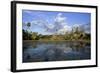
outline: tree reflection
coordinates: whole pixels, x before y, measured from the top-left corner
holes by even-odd
[[[61,41],[59,42],[31,42],[30,44],[28,43],[27,47],[23,47],[24,49],[28,49],[27,50],[23,50],[23,62],[36,62],[51,61],[57,61],[72,60],[79,60],[86,59],[90,59],[91,52],[90,49],[90,44],[83,42],[69,42]]]

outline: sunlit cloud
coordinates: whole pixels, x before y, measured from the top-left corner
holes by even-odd
[[[58,13],[56,17],[55,18],[55,22],[60,22],[58,23],[65,22],[66,21],[66,17],[65,16],[64,18],[62,13]]]
[[[80,23],[76,24],[78,23],[73,24],[69,24],[68,21],[69,23],[68,18],[67,16],[64,16],[64,14],[59,12],[60,13],[58,13],[53,16],[53,15],[50,17],[49,18],[47,13],[47,15],[45,14],[43,13],[45,12],[39,12],[29,11],[31,10],[27,11],[29,10],[23,12],[33,15],[33,18],[30,23],[31,23],[31,28],[30,26],[31,30],[30,28],[31,31],[33,30],[33,32],[35,31],[33,29],[37,29],[35,28],[39,29],[39,28],[42,29],[43,33],[50,34],[56,34],[54,33],[59,34],[65,34],[66,32],[70,32],[71,31],[73,27],[78,27],[79,29],[83,29],[83,27],[88,34],[90,31],[90,25],[89,27],[90,23],[89,25],[79,24]],[[23,24],[23,28],[27,23],[29,22],[24,22]],[[39,32],[40,31],[42,30],[39,30]],[[31,17],[32,19],[32,16]]]
[[[64,17],[62,13],[58,13],[53,20],[53,23],[49,23],[48,20],[38,19],[40,20],[35,20],[31,21],[31,25],[34,30],[34,26],[37,26],[44,29],[45,32],[54,34],[55,33],[66,33],[66,32],[71,30],[71,27],[67,25],[67,20],[66,22],[67,17]]]
[[[79,30],[84,30],[85,33],[90,33],[90,29],[91,31],[90,27],[90,23],[86,24],[73,24],[72,28],[74,28],[78,27]]]

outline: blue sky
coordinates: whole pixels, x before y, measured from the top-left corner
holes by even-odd
[[[58,12],[46,11],[42,11],[28,10],[23,10],[22,13],[22,19],[23,25],[23,29],[27,29],[28,28],[24,25],[28,23],[26,22],[30,22],[31,24],[30,31],[37,32],[40,34],[52,34],[56,32],[68,31],[71,30],[72,27],[75,26],[88,24],[89,27],[91,25],[87,23],[90,23],[91,19],[91,15],[90,13],[86,13],[72,12]],[[57,31],[54,30],[56,29]]]

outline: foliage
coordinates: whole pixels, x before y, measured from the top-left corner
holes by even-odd
[[[50,35],[46,35],[38,34],[38,32],[34,32],[30,31],[30,32],[26,30],[23,29],[23,40],[90,40],[90,33],[85,33],[85,32],[78,29],[79,28],[74,28],[74,30],[73,28],[71,32],[67,32],[64,34],[60,34]]]
[[[78,40],[76,41],[81,40],[90,40],[90,36],[91,38],[90,33],[86,33],[84,28],[82,27],[73,27],[71,31],[69,32],[67,32],[63,34],[57,34],[57,33],[50,35],[44,35],[40,34],[37,32],[35,32],[29,31],[31,26],[31,24],[29,21],[26,25],[27,27],[26,31],[24,28],[23,31],[23,40]],[[60,28],[55,28],[57,30]]]

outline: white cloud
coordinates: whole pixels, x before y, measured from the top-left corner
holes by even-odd
[[[64,17],[63,18],[62,13],[58,13],[56,17],[55,18],[55,22],[61,23],[59,22],[65,22],[66,21],[66,17]]]
[[[52,24],[48,24],[47,26],[49,29],[53,29],[54,27],[54,25]]]
[[[80,31],[81,30],[84,31],[86,33],[90,33],[91,28],[90,30],[90,24],[75,24],[71,27],[73,28],[74,27],[78,27]]]
[[[73,27],[79,27],[83,25],[84,24],[74,24]]]
[[[62,13],[58,13],[56,17],[55,18],[55,23],[56,21],[55,26],[59,28],[57,32],[58,33],[63,34],[71,30],[71,28],[67,23],[67,17],[64,17]]]
[[[31,22],[32,25],[36,25],[41,26],[47,23],[48,22],[44,22],[43,20],[35,20]]]
[[[64,25],[66,26],[62,26],[64,27],[60,29],[59,28],[58,33],[62,34],[66,34],[65,33],[70,31],[71,29],[71,27],[67,25]]]
[[[85,30],[86,33],[90,33],[90,24],[84,25],[86,24],[77,24],[71,25],[69,26],[67,22],[67,17],[63,16],[63,14],[62,13],[58,13],[54,18],[51,19],[53,20],[50,24],[49,19],[47,20],[41,18],[42,14],[40,15],[37,14],[39,13],[35,14],[39,16],[37,17],[41,17],[39,19],[35,20],[32,21],[31,24],[33,30],[35,27],[36,26],[43,29],[46,34],[56,34],[54,33],[62,34],[66,34],[64,33],[69,32],[73,29],[71,28],[78,27],[79,27],[80,30]],[[32,13],[32,11],[25,11],[28,13]],[[24,26],[27,22],[24,22],[26,23],[23,23]],[[45,17],[44,14],[43,17]],[[33,12],[33,14],[34,14],[34,13]]]
[[[36,28],[33,26],[37,26],[41,28],[46,32],[44,33],[52,33],[52,34],[56,33],[60,34],[58,33],[63,34],[70,31],[71,29],[71,25],[70,27],[67,23],[67,17],[64,17],[62,13],[58,13],[56,17],[54,18],[52,23],[49,22],[49,20],[37,19],[39,20],[33,20],[31,23],[32,29]]]

